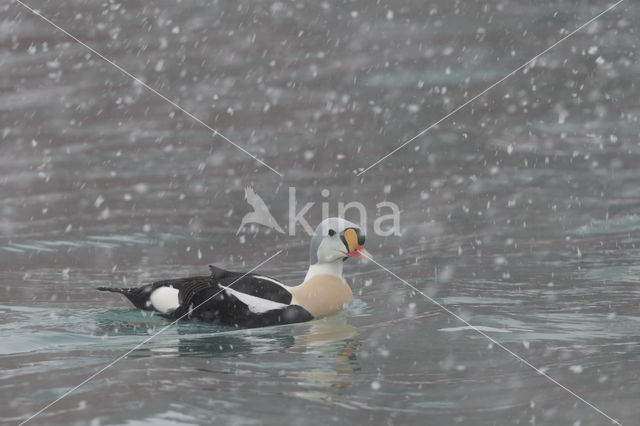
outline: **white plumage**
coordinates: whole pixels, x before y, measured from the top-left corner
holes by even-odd
[[[150,301],[152,305],[155,309],[161,313],[165,314],[170,312],[176,309],[180,306],[179,299],[179,290],[172,287],[159,287],[152,292],[150,296]]]
[[[230,295],[234,296],[243,303],[247,305],[248,309],[253,313],[258,314],[266,312],[271,310],[284,308],[288,305],[261,298],[237,291],[229,287],[225,287],[225,292]]]

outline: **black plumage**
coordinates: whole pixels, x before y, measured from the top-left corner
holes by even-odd
[[[154,310],[150,300],[152,292],[161,287],[172,287],[178,290],[179,306],[173,311],[160,314],[170,320],[185,319],[196,319],[204,321],[212,321],[231,326],[244,327],[256,327],[301,322],[313,319],[312,315],[301,306],[291,305],[292,295],[286,288],[271,280],[257,275],[229,271],[210,265],[211,275],[159,281],[137,288],[111,288],[101,287],[97,290],[123,293],[138,309]],[[266,301],[287,305],[262,312],[253,312],[250,307],[231,292],[226,290],[227,286],[235,292],[259,298]]]

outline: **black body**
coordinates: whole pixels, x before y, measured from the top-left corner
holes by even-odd
[[[101,287],[97,290],[121,293],[127,297],[136,308],[155,311],[150,301],[151,293],[159,287],[172,287],[180,291],[178,295],[180,306],[173,311],[161,315],[170,320],[185,319],[196,319],[204,321],[211,321],[235,327],[258,327],[302,322],[312,320],[313,316],[299,305],[291,305],[292,296],[290,292],[278,284],[255,275],[228,271],[210,265],[211,275],[159,281],[137,288],[113,288]],[[238,298],[224,289],[228,286],[235,291],[288,306],[259,313],[252,312],[247,305]]]

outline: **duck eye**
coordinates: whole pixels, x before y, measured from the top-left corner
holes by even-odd
[[[336,233],[336,231],[332,229],[329,229],[328,234],[330,236],[334,236]]]

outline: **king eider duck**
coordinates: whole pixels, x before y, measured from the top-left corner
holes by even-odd
[[[302,284],[295,286],[288,286],[275,279],[258,274],[228,271],[209,264],[211,275],[159,281],[137,288],[115,288],[101,287],[97,290],[121,293],[129,299],[136,308],[156,312],[169,320],[186,319],[195,319],[214,322],[235,327],[257,327],[304,322],[339,311],[353,300],[352,291],[343,277],[343,262],[352,257],[369,257],[364,248],[365,234],[358,226],[341,218],[329,218],[320,223],[313,234],[310,245],[310,265]]]

